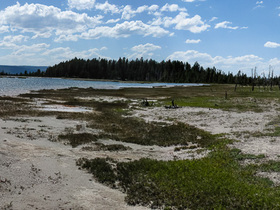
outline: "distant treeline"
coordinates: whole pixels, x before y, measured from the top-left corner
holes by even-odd
[[[129,60],[126,58],[120,58],[117,60],[110,60],[102,58],[87,60],[75,58],[74,59],[60,63],[46,69],[46,71],[41,71],[39,68],[37,71],[29,72],[25,71],[24,73],[16,74],[22,76],[61,77],[78,78],[101,79],[115,80],[132,81],[162,82],[187,83],[218,83],[229,84],[252,85],[253,89],[256,86],[268,86],[279,85],[279,77],[273,76],[273,71],[270,66],[268,75],[262,74],[261,76],[257,75],[256,66],[252,71],[252,76],[250,77],[240,71],[235,76],[230,72],[226,73],[213,67],[204,68],[197,63],[197,62],[192,65],[187,62],[177,61],[172,61],[170,60],[158,62],[152,59],[146,60],[142,59]],[[0,74],[5,75],[7,74],[2,71]]]
[[[45,76],[52,77],[72,77],[98,79],[140,81],[165,82],[188,83],[235,83],[236,77],[231,73],[226,74],[220,70],[218,70],[214,67],[205,69],[196,62],[192,67],[188,62],[176,61],[164,61],[158,62],[154,60],[143,60],[143,58],[134,60],[129,60],[125,58],[120,58],[117,60],[98,59],[86,60],[76,58],[69,61],[63,62],[48,68],[45,73]],[[248,80],[246,75],[242,73],[243,80]]]

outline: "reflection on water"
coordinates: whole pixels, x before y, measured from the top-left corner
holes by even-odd
[[[91,87],[95,89],[116,89],[128,87],[148,87],[150,88],[158,86],[167,86],[165,87],[174,86],[191,86],[202,85],[200,84],[176,83],[124,83],[118,82],[98,81],[94,81],[74,80],[70,79],[50,78],[36,78],[38,77],[16,78],[4,77],[0,79],[0,96],[6,95],[13,96],[23,93],[26,93],[32,90],[49,89],[56,89],[67,88],[72,87],[87,88]]]

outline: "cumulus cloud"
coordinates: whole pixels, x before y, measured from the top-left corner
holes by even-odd
[[[70,11],[62,11],[58,8],[53,6],[48,6],[40,4],[28,4],[20,5],[18,2],[16,5],[10,6],[4,10],[0,12],[0,18],[2,25],[1,27],[9,27],[10,30],[21,31],[22,33],[26,32],[30,32],[35,34],[39,37],[51,37],[49,36],[53,31],[57,34],[68,34],[80,32],[85,31],[89,27],[93,27],[101,23],[102,16],[90,17],[86,13],[81,14]]]
[[[187,18],[189,15],[189,14],[184,12],[180,12],[177,16],[173,18],[171,17],[166,17],[162,18],[160,17],[156,19],[155,19],[151,22],[149,22],[153,25],[164,25],[164,27],[170,27],[171,25],[175,25],[174,28],[178,30],[187,30],[193,33],[200,33],[208,29],[211,26],[202,21],[200,16],[198,15],[193,16],[195,17]]]
[[[263,62],[263,58],[259,57],[255,55],[247,55],[235,57],[230,56],[226,57],[218,56],[213,57],[209,54],[207,53],[203,53],[193,50],[190,50],[186,51],[178,51],[173,53],[167,57],[167,60],[179,60],[188,62],[193,64],[197,61],[199,64],[205,67],[211,67],[215,66],[216,68],[221,69],[226,72],[228,71],[235,72],[239,71],[237,70],[242,70],[246,73],[250,73],[250,71],[253,67],[258,66],[265,66],[265,63]]]
[[[117,38],[124,37],[128,37],[132,35],[139,35],[156,37],[160,37],[168,35],[170,35],[170,32],[158,26],[153,26],[146,24],[141,21],[125,21],[125,22],[118,24],[117,23],[114,27],[102,26],[91,29],[86,32],[82,33],[80,37],[84,39],[97,39],[103,37]]]
[[[70,9],[73,9],[74,8],[78,10],[83,10],[92,9],[94,7],[95,1],[96,0],[68,0],[68,5]]]
[[[120,13],[121,12],[119,8],[116,5],[108,3],[108,1],[104,2],[106,3],[100,4],[102,3],[97,3],[95,6],[95,8],[102,11],[106,14],[109,12],[113,14],[118,13]]]
[[[136,10],[132,9],[133,8],[129,5],[126,5],[122,10],[122,17],[121,17],[122,19],[129,20],[134,17],[138,14],[145,12],[148,12],[148,14],[154,14],[154,12],[160,7],[157,5],[153,5],[149,6],[145,5],[138,7]]]
[[[274,42],[269,41],[265,43],[264,46],[264,47],[271,48],[276,48],[280,47],[280,44],[275,42]]]
[[[162,12],[168,11],[169,12],[183,11],[187,11],[186,10],[185,8],[180,8],[179,5],[175,4],[170,4],[166,3],[161,9]]]
[[[197,44],[201,42],[201,40],[199,39],[195,40],[193,39],[187,39],[186,42],[188,44]]]
[[[135,16],[136,15],[136,11],[132,10],[132,7],[130,5],[126,5],[123,10],[122,15],[122,17],[120,18],[128,20]]]
[[[142,58],[140,57],[150,58],[154,55],[153,51],[160,50],[161,48],[162,47],[149,43],[145,44],[142,44],[132,47],[131,50],[133,53],[128,56],[129,59],[136,58]]]
[[[159,9],[159,6],[154,4],[155,5],[151,5],[149,8],[149,11],[152,11],[150,12],[155,11]]]

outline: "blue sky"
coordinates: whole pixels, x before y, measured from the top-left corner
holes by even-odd
[[[60,0],[30,0],[26,1],[2,0],[0,6],[0,65],[53,65],[62,61],[69,60],[75,57],[87,59],[102,57],[110,59],[118,59],[119,57],[153,59],[158,61],[167,60],[181,60],[192,64],[196,61],[204,67],[215,67],[225,72],[237,73],[238,69],[251,76],[251,69],[257,67],[258,74],[267,73],[270,65],[276,75],[280,75],[280,1],[270,0],[257,1],[251,0],[171,0],[167,1],[159,0],[128,0]]]

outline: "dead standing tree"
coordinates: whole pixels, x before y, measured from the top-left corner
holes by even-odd
[[[256,72],[257,67],[256,67],[250,71],[252,71],[252,90],[253,92],[256,84],[257,73]]]
[[[270,86],[270,90],[272,91],[273,84],[273,80],[274,74],[273,76],[274,71],[272,66],[270,64],[269,66],[269,76]]]
[[[237,87],[238,83],[240,86],[241,80],[241,71],[239,70],[235,78],[235,85],[234,92],[236,92]]]

